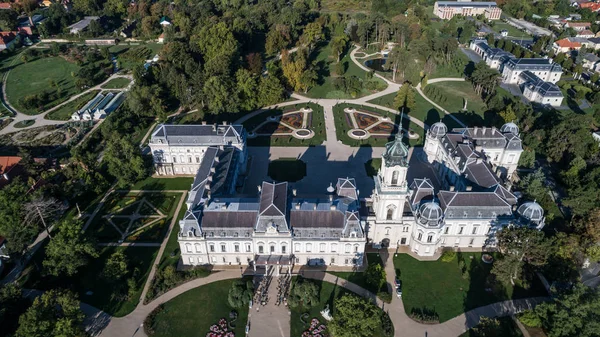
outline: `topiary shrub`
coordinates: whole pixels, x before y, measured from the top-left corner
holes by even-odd
[[[392,295],[387,291],[382,291],[377,294],[377,295],[380,299],[386,303],[391,303],[392,299]]]
[[[448,250],[450,251],[446,251],[442,254],[441,259],[442,262],[451,262],[455,259],[456,255],[456,252],[452,250]]]

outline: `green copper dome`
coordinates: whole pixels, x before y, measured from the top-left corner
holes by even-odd
[[[396,166],[408,166],[408,159],[407,161],[408,153],[408,147],[403,143],[402,139],[402,135],[400,132],[396,134],[395,140],[390,142],[385,145],[386,149],[383,155],[387,167]]]

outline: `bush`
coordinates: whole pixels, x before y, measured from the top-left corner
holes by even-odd
[[[410,317],[414,320],[421,323],[431,324],[435,324],[439,323],[439,315],[433,310],[426,308],[413,308],[411,311]]]
[[[145,303],[147,303],[177,286],[190,280],[202,277],[207,277],[210,273],[210,271],[202,267],[196,267],[186,271],[177,271],[174,266],[169,265],[164,268],[157,270],[154,278],[152,281],[145,298]]]
[[[145,319],[143,324],[145,333],[149,336],[151,336],[155,334],[154,326],[156,317],[159,314],[164,310],[164,306],[165,305],[161,304],[150,313]]]
[[[377,295],[380,299],[386,303],[391,303],[392,299],[392,294],[391,294],[387,291],[382,291],[377,294]]]
[[[452,250],[450,250],[444,252],[441,257],[442,262],[451,262],[455,259],[456,255],[456,252]]]
[[[525,325],[529,327],[533,327],[537,328],[541,327],[542,323],[542,322],[539,316],[532,310],[527,310],[525,311],[519,315],[519,320]]]
[[[384,336],[389,337],[393,336],[394,334],[394,330],[392,322],[389,316],[386,312],[383,312],[381,317],[382,329],[384,333]]]

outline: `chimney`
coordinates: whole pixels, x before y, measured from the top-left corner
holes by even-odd
[[[484,125],[482,128],[482,133],[483,135],[486,131],[486,127]]]
[[[222,211],[223,210],[226,210],[227,209],[227,205],[225,204],[221,206]]]
[[[218,156],[216,156],[215,155],[214,160],[215,163],[219,163],[219,159],[220,160]]]
[[[493,125],[491,129],[493,134],[496,132],[496,127],[494,126]]]
[[[481,145],[477,145],[476,147],[475,145],[475,151],[480,152],[482,152],[483,149]]]
[[[297,191],[294,187],[294,189],[292,189],[292,193],[294,197],[295,196],[297,195]]]
[[[334,211],[334,210],[338,209],[335,207],[337,206],[333,204],[330,206],[330,210]]]
[[[262,188],[261,185],[257,185],[258,192],[260,195],[261,189]]]
[[[455,191],[455,187],[456,186],[452,185],[450,187],[449,185],[449,189],[451,192]]]
[[[477,158],[476,161],[477,164],[481,164],[483,162],[482,158]]]
[[[296,203],[295,208],[297,210],[299,210],[301,206],[301,204],[300,203]]]
[[[216,132],[217,128],[217,124],[216,123],[212,125],[212,131],[215,132]]]
[[[223,121],[222,123],[223,125],[227,125],[227,121]]]
[[[202,125],[207,125],[206,121],[202,121]]]
[[[211,167],[210,169],[210,173],[215,173],[216,171],[215,167]]]
[[[474,135],[476,135],[478,130],[478,127],[476,126],[473,127],[474,133]]]
[[[333,202],[333,195],[329,195],[329,201],[332,202]]]
[[[313,210],[317,210],[317,204],[316,202],[313,206]]]
[[[472,186],[468,185],[467,187],[466,185],[466,191],[472,191]]]

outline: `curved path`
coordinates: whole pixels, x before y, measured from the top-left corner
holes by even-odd
[[[131,75],[114,74],[101,83],[69,98],[65,101],[39,114],[33,115],[29,115],[21,112],[14,108],[9,102],[6,95],[6,81],[10,72],[9,70],[3,78],[2,87],[3,101],[14,114],[12,122],[0,131],[0,135],[25,130],[27,129],[50,125],[61,125],[70,121],[61,121],[45,119],[46,115],[54,111],[84,95],[91,91],[98,90],[109,90],[101,87],[111,80],[117,78],[127,78],[131,80],[133,79]],[[25,120],[35,120],[35,123],[30,126],[22,128],[15,128],[14,125],[19,122]],[[120,90],[118,89],[109,89],[112,90]]]
[[[434,102],[430,99],[422,92],[421,88],[421,84],[420,83],[415,87],[414,87],[417,92],[427,101],[431,104],[438,109],[443,112],[463,127],[466,127],[466,125],[452,114]],[[441,78],[437,79],[433,79],[430,81],[428,81],[428,84],[441,82],[448,81],[464,81],[464,79],[460,78]]]
[[[394,296],[391,303],[387,304],[380,300],[376,295],[353,283],[322,271],[305,271],[301,274],[305,277],[323,281],[341,286],[359,295],[372,300],[381,308],[388,313],[394,325],[396,337],[447,337],[458,336],[468,329],[477,325],[481,317],[499,317],[513,315],[533,307],[547,299],[542,297],[504,301],[473,309],[441,324],[422,324],[410,319],[405,312],[402,300]],[[237,270],[228,270],[213,273],[206,277],[187,282],[171,290],[145,305],[141,302],[131,314],[121,318],[111,318],[106,314],[100,311],[88,311],[95,315],[88,318],[87,322],[91,322],[98,317],[99,323],[87,327],[92,334],[109,337],[116,336],[145,336],[142,327],[143,321],[150,312],[160,305],[192,289],[214,282],[239,278],[241,273]],[[395,272],[390,252],[388,257],[385,261],[385,266],[389,288],[393,284]]]

